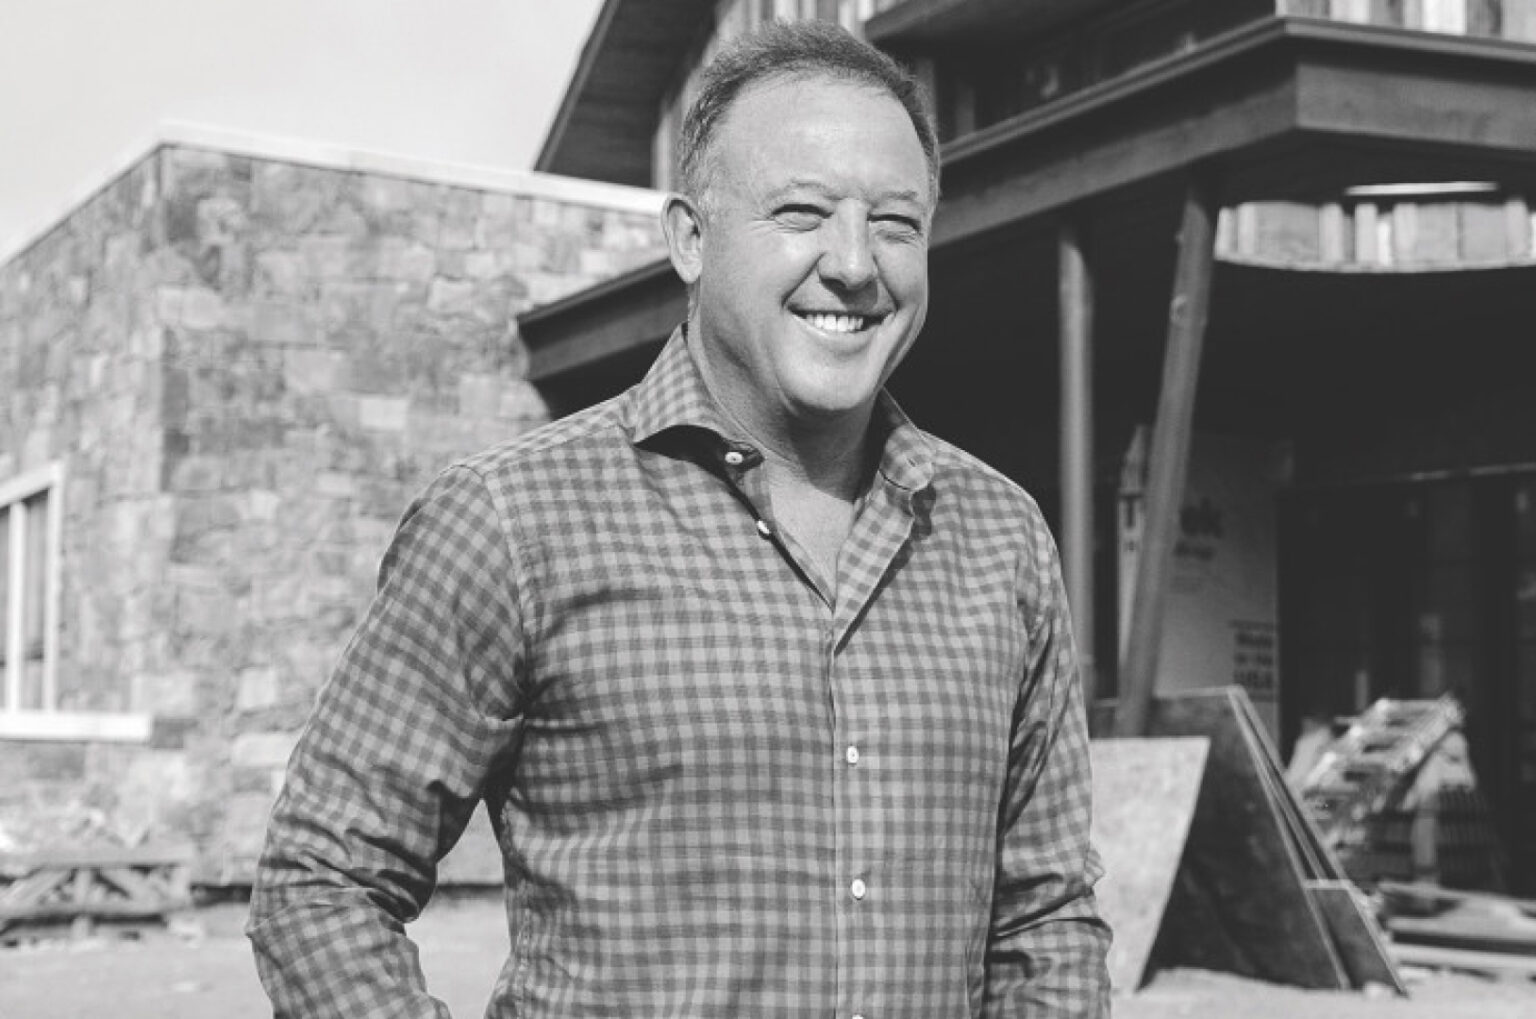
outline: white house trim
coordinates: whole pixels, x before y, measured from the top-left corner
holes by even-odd
[[[7,262],[47,234],[93,196],[163,146],[209,149],[234,155],[339,170],[356,171],[511,194],[625,212],[659,214],[663,198],[661,191],[560,176],[531,170],[482,166],[426,160],[399,154],[368,151],[306,139],[266,135],[180,121],[163,122],[151,136],[131,146],[86,179],[90,182],[71,193],[66,200],[45,209],[14,237],[0,239],[0,264]]]

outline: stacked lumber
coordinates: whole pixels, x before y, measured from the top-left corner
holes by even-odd
[[[1417,965],[1468,970],[1487,974],[1536,978],[1536,902],[1496,894],[1459,891],[1424,883],[1381,882],[1378,889],[1393,942],[1392,952],[1399,961]]]
[[[98,923],[165,923],[173,913],[191,906],[189,879],[191,852],[181,847],[106,848],[46,853],[0,855],[0,940],[15,941],[37,931],[65,927],[78,937],[90,933]]]

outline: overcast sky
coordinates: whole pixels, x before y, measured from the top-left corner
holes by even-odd
[[[166,119],[446,162],[509,168],[530,167],[600,4],[600,0],[0,0],[0,253],[60,212],[63,203],[102,181],[103,174]]]

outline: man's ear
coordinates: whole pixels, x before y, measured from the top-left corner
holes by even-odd
[[[702,271],[703,221],[701,210],[688,198],[679,194],[669,194],[664,204],[661,219],[671,262],[684,284],[691,287],[698,279]]]

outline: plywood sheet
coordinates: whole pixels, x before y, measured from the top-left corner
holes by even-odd
[[[1115,933],[1107,964],[1114,989],[1121,992],[1134,991],[1141,983],[1182,856],[1204,771],[1209,741],[1199,737],[1167,739],[1104,739],[1091,742],[1094,802],[1093,841],[1103,858],[1107,872],[1096,888],[1101,911]]]
[[[1303,876],[1308,879],[1344,879],[1342,864],[1322,839],[1315,825],[1307,814],[1280,763],[1279,757],[1251,701],[1246,697],[1236,698],[1247,739],[1259,764],[1267,795],[1278,807],[1290,841],[1297,848],[1303,864]]]
[[[1325,919],[1346,972],[1355,987],[1362,988],[1371,983],[1381,984],[1392,988],[1404,996],[1407,992],[1389,952],[1386,939],[1374,916],[1362,901],[1358,891],[1349,880],[1317,880],[1307,882],[1307,887]]]
[[[1186,966],[1227,971],[1266,980],[1315,989],[1342,989],[1350,986],[1325,923],[1306,888],[1298,848],[1292,843],[1278,806],[1261,775],[1262,764],[1245,732],[1242,689],[1229,687],[1161,696],[1151,706],[1150,733],[1158,737],[1206,736],[1211,741],[1208,759],[1185,852],[1151,959],[1154,966]],[[1112,723],[1114,704],[1101,701],[1094,709],[1093,730],[1103,732]]]

